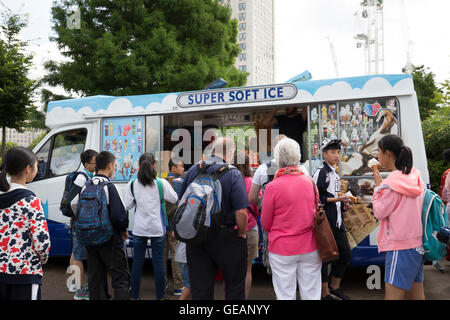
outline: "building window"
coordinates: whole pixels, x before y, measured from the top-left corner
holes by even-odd
[[[246,43],[244,42],[245,43],[240,43],[239,46],[241,50],[246,50]]]
[[[239,40],[246,40],[246,33],[239,33]]]
[[[246,61],[246,53],[242,53],[238,55],[240,56],[239,57],[240,61]]]
[[[245,30],[246,30],[246,23],[239,23],[239,29],[240,31]]]
[[[239,21],[244,21],[246,18],[246,14],[244,11],[243,13],[239,13]]]
[[[239,11],[242,11],[246,9],[246,2],[239,3],[239,4],[238,8],[239,6]]]
[[[245,65],[240,65],[239,68],[240,71],[242,71],[246,72],[247,70],[247,66]]]

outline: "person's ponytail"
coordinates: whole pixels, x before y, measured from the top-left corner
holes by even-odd
[[[379,141],[378,145],[383,152],[390,151],[392,152],[396,159],[395,164],[396,169],[400,170],[404,174],[408,174],[411,172],[413,165],[413,159],[412,150],[407,146],[403,144],[403,140],[397,135],[386,135]]]
[[[402,171],[403,174],[408,174],[411,172],[413,163],[413,159],[412,152],[410,148],[402,144],[399,155],[397,156],[395,165],[398,170]]]
[[[154,182],[156,178],[157,174],[156,170],[154,168],[155,160],[153,155],[149,153],[144,153],[139,159],[138,181],[144,186],[150,186],[154,185]]]

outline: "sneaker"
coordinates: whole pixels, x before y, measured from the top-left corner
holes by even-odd
[[[78,291],[80,289],[77,289],[76,284],[75,282],[72,282],[69,287],[69,289],[68,287],[69,292],[74,293]]]
[[[180,289],[175,289],[173,293],[174,296],[181,296],[182,292],[184,288],[184,287]]]
[[[89,291],[83,288],[76,292],[74,296],[74,300],[89,300]]]
[[[340,299],[341,300],[351,300],[350,297],[346,296],[343,291],[342,288],[337,288],[339,289],[334,290],[330,288],[329,289],[330,294]]]
[[[326,296],[321,298],[321,300],[332,300],[332,301],[336,300],[334,297],[329,294]]]
[[[437,262],[436,261],[433,265],[436,270],[442,272],[440,273],[445,273],[444,268]]]

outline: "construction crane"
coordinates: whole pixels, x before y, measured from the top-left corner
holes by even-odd
[[[365,70],[366,74],[375,74],[384,73],[384,50],[383,5],[383,0],[365,0],[360,3],[361,7],[360,15],[364,20],[366,29],[365,31],[354,36],[355,39],[358,40],[357,45],[358,48],[364,47],[365,59]],[[357,15],[359,19],[359,11]]]
[[[405,73],[411,74],[413,71],[414,67],[412,63],[412,56],[414,43],[410,38],[410,34],[409,25],[407,21],[406,13],[406,9],[405,5],[404,0],[402,0],[401,3],[403,15],[402,16],[403,27],[404,35],[403,39],[409,39],[407,43],[406,52],[406,65],[402,68],[402,72]]]
[[[336,76],[337,77],[339,77],[339,74],[338,69],[336,56],[333,42],[331,41],[329,36],[326,37],[329,43],[330,50],[332,58],[334,65]]]

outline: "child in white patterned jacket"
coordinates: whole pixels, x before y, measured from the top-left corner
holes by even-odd
[[[31,150],[21,147],[14,147],[5,154],[3,167],[0,174],[0,300],[41,300],[40,287],[42,283],[42,265],[46,263],[50,249],[50,238],[41,200],[31,191],[26,188],[25,184],[32,181],[37,173],[37,157]],[[8,183],[7,174],[11,177]]]

